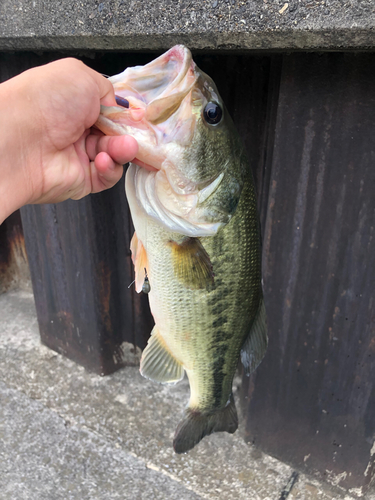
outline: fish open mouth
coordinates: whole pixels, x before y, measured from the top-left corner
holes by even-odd
[[[197,79],[195,68],[191,53],[185,46],[178,45],[144,66],[128,67],[123,73],[109,78],[113,85],[118,106],[108,107],[101,106],[101,115],[95,125],[107,135],[131,135],[138,141],[139,151],[134,163],[148,170],[159,170],[165,158],[161,150],[162,143],[171,140],[179,126],[179,122],[186,118],[187,112],[181,105],[193,87]]]
[[[127,69],[122,73],[109,79],[114,86],[115,94],[129,103],[128,108],[132,110],[139,109],[145,112],[144,118],[151,123],[156,124],[164,121],[177,110],[180,104],[189,92],[196,79],[194,71],[195,65],[192,59],[191,52],[185,47],[180,45],[174,47],[153,61],[145,65]]]

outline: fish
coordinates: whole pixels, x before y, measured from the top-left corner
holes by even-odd
[[[144,66],[128,67],[124,72],[109,78],[115,90],[117,106],[103,107],[96,125],[105,135],[131,134],[138,142],[139,150],[126,172],[125,189],[135,230],[131,243],[131,252],[134,265],[136,292],[147,291],[155,325],[140,361],[140,372],[147,379],[164,384],[176,384],[187,374],[190,387],[190,399],[175,433],[173,446],[176,453],[187,453],[204,437],[216,432],[234,433],[238,427],[238,417],[232,391],[233,380],[240,358],[247,374],[255,370],[265,355],[268,339],[261,275],[261,241],[255,189],[250,164],[240,137],[212,79],[197,67],[188,48],[182,45],[177,45]]]

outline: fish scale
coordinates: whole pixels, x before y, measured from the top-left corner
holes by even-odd
[[[171,240],[178,241],[184,239],[180,234],[168,232],[153,220],[148,221],[146,234],[141,236],[149,259],[148,273],[151,287],[149,296],[150,304],[160,334],[177,360],[181,362],[187,372],[191,389],[190,407],[199,407],[201,411],[225,406],[230,394],[232,381],[238,361],[239,352],[250,329],[261,299],[260,280],[260,254],[257,215],[256,210],[252,209],[255,197],[250,174],[235,215],[230,222],[213,237],[200,239],[212,261],[215,285],[211,291],[187,289],[177,282],[174,275],[172,258],[170,249],[166,243]],[[212,368],[220,365],[220,370]]]

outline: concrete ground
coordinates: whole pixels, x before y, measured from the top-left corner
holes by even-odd
[[[91,373],[40,344],[33,295],[27,291],[14,291],[0,295],[0,500],[34,500],[195,499],[256,500],[315,499],[324,500],[357,498],[343,492],[336,491],[312,478],[300,474],[291,489],[295,473],[292,468],[245,443],[242,438],[242,428],[233,435],[224,433],[210,436],[188,454],[180,456],[174,453],[171,445],[174,432],[182,410],[188,399],[188,384],[186,380],[175,387],[160,386],[142,378],[136,368],[126,368],[110,376],[103,378]]]

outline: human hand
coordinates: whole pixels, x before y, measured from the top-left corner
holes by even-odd
[[[138,149],[136,141],[129,136],[106,137],[92,127],[100,114],[100,103],[107,106],[116,105],[113,88],[109,81],[76,59],[64,59],[28,71],[0,85],[0,224],[5,217],[24,204],[33,203],[55,203],[69,198],[78,199],[90,193],[96,193],[113,186],[121,177],[123,170],[122,165],[135,157]]]

